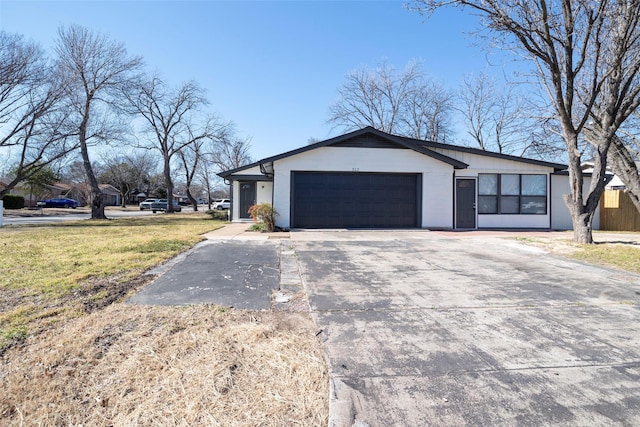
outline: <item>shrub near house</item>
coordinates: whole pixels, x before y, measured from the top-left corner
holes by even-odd
[[[20,209],[24,208],[25,204],[25,197],[10,194],[6,194],[2,199],[3,203],[5,209]]]
[[[263,203],[251,206],[249,209],[249,213],[251,217],[257,223],[259,231],[272,232],[275,230],[275,217],[277,213],[273,208],[271,204],[267,203]]]

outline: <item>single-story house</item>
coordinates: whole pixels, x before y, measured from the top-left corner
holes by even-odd
[[[607,182],[606,187],[605,185],[606,190],[625,190],[627,186],[619,176],[614,174],[608,166],[607,168],[607,173],[610,179]],[[584,173],[589,174],[593,171],[594,166],[593,162],[583,162],[581,166]],[[635,162],[636,168],[640,169],[640,160]]]
[[[38,201],[44,198],[55,197],[65,197],[71,187],[60,183],[48,185],[44,185],[44,189],[38,190],[34,193],[31,187],[24,181],[22,181],[17,183],[9,192],[9,194],[24,197],[25,203],[25,207],[36,207]],[[0,178],[0,189],[6,188],[8,186],[7,182],[12,182],[14,178]]]
[[[472,148],[419,140],[388,134],[368,127],[265,159],[242,167],[218,173],[230,187],[232,221],[249,220],[248,208],[254,204],[271,203],[277,212],[276,226],[283,228],[396,228],[465,229],[571,229],[571,219],[562,197],[569,189],[566,165],[490,152]],[[596,216],[593,224],[596,229],[600,218]]]
[[[109,206],[121,206],[121,195],[119,190],[109,184],[99,184],[99,187],[103,195],[106,199],[106,204]]]
[[[91,196],[91,190],[89,184],[75,184],[57,183],[48,187],[53,197],[68,197],[77,200],[82,206],[90,204]],[[99,187],[106,201],[106,206],[120,206],[121,198],[120,192],[116,188],[109,184],[99,184]]]

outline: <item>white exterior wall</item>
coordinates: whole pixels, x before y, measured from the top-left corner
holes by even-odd
[[[452,186],[453,166],[408,149],[363,148],[347,147],[322,147],[283,159],[274,162],[274,207],[279,214],[276,220],[276,225],[285,228],[290,227],[291,198],[291,171],[342,172],[406,173],[422,173],[422,227],[452,228],[453,196]]]
[[[570,214],[563,197],[566,194],[570,194],[569,175],[554,175],[552,178],[552,224],[551,228],[555,230],[572,230],[573,226]],[[598,206],[595,213],[592,225],[594,230],[600,230],[600,210]],[[588,191],[591,180],[591,178],[584,178],[583,185],[583,191]]]
[[[440,153],[457,159],[469,165],[467,169],[456,170],[456,178],[477,178],[479,173],[514,174],[543,174],[548,176],[553,172],[552,168],[532,164],[462,152],[437,149]],[[547,183],[547,215],[536,215],[476,214],[478,228],[550,228],[552,215],[550,182],[548,178]],[[477,200],[477,182],[476,185],[476,206],[478,205]]]
[[[272,196],[273,190],[273,183],[268,181],[260,181],[256,183],[256,204],[260,204],[264,203],[273,204]]]
[[[256,181],[256,204],[267,203],[272,204],[273,183],[269,181]],[[239,193],[241,178],[236,178],[233,182],[232,191],[233,198],[232,207],[232,220],[236,221],[240,219],[239,204]],[[259,166],[257,166],[252,168],[242,171],[242,175],[262,175]],[[240,181],[236,180],[240,179]]]
[[[257,203],[271,203],[277,211],[276,225],[283,228],[290,228],[291,196],[291,175],[293,171],[399,173],[413,173],[422,174],[422,228],[454,228],[454,178],[477,178],[479,173],[493,173],[544,174],[549,176],[547,202],[548,211],[546,215],[476,215],[477,228],[539,228],[572,229],[570,216],[561,196],[569,191],[568,176],[552,175],[553,168],[510,160],[450,150],[433,150],[468,164],[469,168],[455,170],[451,165],[408,149],[345,147],[322,147],[275,161],[273,182],[256,182]],[[233,183],[233,220],[239,219],[239,173]],[[260,175],[259,166],[242,171],[242,175]],[[594,217],[594,229],[599,229],[599,210]],[[585,186],[589,186],[589,180],[585,178]]]

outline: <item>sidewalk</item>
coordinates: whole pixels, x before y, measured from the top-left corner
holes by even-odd
[[[302,283],[294,252],[282,239],[289,239],[289,232],[265,233],[248,231],[253,223],[229,223],[218,229],[205,234],[206,240],[161,266],[147,273],[159,275],[154,281],[126,301],[130,304],[157,305],[176,305],[215,304],[242,309],[257,310],[283,310],[308,311],[308,303],[297,298],[302,291]]]

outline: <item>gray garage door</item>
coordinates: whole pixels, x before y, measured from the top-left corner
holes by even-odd
[[[420,174],[346,173],[292,172],[292,228],[415,228],[420,222]]]

